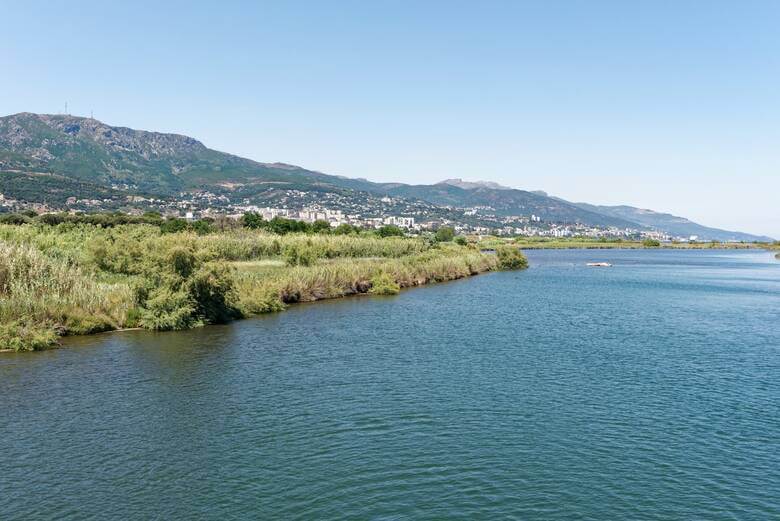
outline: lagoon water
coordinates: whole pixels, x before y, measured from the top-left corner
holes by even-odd
[[[294,307],[280,314],[181,333],[126,332],[67,340],[65,349],[41,353],[0,355],[0,436],[0,519],[619,519],[780,519],[780,264],[769,253],[728,251],[529,251],[532,266],[528,271],[489,274],[466,280],[411,290],[394,297],[361,297]],[[609,261],[613,268],[586,268],[588,261]]]

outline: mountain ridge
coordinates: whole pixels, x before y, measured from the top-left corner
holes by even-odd
[[[244,199],[268,195],[280,190],[297,190],[339,194],[357,199],[364,193],[413,201],[422,201],[445,208],[480,208],[499,217],[535,215],[546,221],[643,230],[657,229],[656,221],[677,230],[696,229],[717,236],[737,235],[748,240],[769,239],[753,235],[710,228],[687,221],[674,223],[674,216],[654,221],[642,218],[634,212],[583,203],[572,203],[539,191],[529,191],[506,187],[490,181],[464,181],[458,178],[447,179],[433,185],[413,185],[402,183],[382,183],[356,178],[328,174],[281,162],[265,163],[210,149],[199,140],[182,134],[155,132],[108,125],[95,119],[61,114],[57,115],[24,112],[0,118],[0,171],[52,173],[82,183],[81,187],[93,185],[111,189],[116,186],[124,186],[131,191],[172,196],[178,193],[200,189],[225,189]],[[703,235],[685,232],[678,235]]]

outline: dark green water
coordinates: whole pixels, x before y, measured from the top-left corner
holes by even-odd
[[[42,353],[0,356],[0,435],[0,519],[594,519],[780,519],[780,264],[769,253],[701,251],[530,251],[533,267],[525,272],[499,273],[408,291],[391,298],[358,298],[295,307],[282,314],[181,333],[130,332],[70,340],[66,349]],[[585,261],[613,261],[613,269],[585,268]]]

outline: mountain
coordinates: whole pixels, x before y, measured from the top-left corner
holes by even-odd
[[[485,188],[494,189],[505,190],[510,188],[491,181],[474,181],[476,182],[465,181],[459,178],[453,178],[444,180],[436,184],[445,184],[454,186],[465,189]]]
[[[310,201],[336,197],[348,207],[357,208],[365,201],[393,197],[393,210],[413,209],[417,215],[446,215],[454,209],[479,207],[481,214],[494,218],[535,215],[546,221],[587,224],[592,226],[643,229],[659,229],[675,235],[698,235],[703,238],[735,238],[739,240],[754,240],[752,235],[707,228],[678,217],[627,207],[606,207],[573,203],[549,196],[545,192],[520,190],[485,181],[471,182],[452,178],[430,186],[372,182],[365,179],[330,175],[283,163],[262,163],[210,149],[198,140],[182,135],[151,132],[111,126],[94,119],[74,116],[22,113],[0,118],[0,192],[24,200],[59,202],[68,196],[122,199],[126,194],[150,194],[172,198],[181,192],[205,190],[229,196],[233,200],[269,205],[289,200],[291,193],[308,193]]]
[[[685,218],[666,213],[662,213],[651,210],[622,205],[618,206],[600,206],[583,203],[574,203],[583,209],[631,221],[651,229],[662,230],[672,235],[684,237],[697,236],[699,240],[736,241],[750,242],[755,241],[772,241],[772,238],[740,232],[718,229],[704,226],[691,221]]]
[[[231,182],[254,181],[312,185],[326,183],[331,176],[280,163],[260,163],[233,155],[209,149],[200,142],[187,136],[143,131],[107,125],[94,119],[64,115],[45,115],[23,113],[0,118],[0,170],[27,172],[52,173],[85,182],[103,185],[129,185],[150,193],[169,194],[193,188]]]
[[[166,195],[199,188],[227,188],[240,197],[260,197],[267,201],[270,191],[293,190],[342,193],[354,191],[428,202],[437,205],[463,208],[478,206],[492,208],[498,216],[535,214],[546,220],[584,223],[597,226],[634,227],[633,223],[621,219],[584,210],[572,204],[535,193],[501,187],[493,183],[469,183],[453,180],[433,185],[409,185],[394,183],[380,183],[325,174],[282,163],[262,163],[209,149],[199,141],[186,136],[143,131],[110,126],[94,119],[65,115],[48,115],[23,113],[0,118],[0,171],[54,174],[84,183],[105,187],[124,186],[133,190]]]
[[[465,208],[483,207],[492,209],[492,212],[499,216],[523,215],[527,216],[536,215],[547,221],[575,223],[582,223],[595,226],[613,226],[619,228],[637,228],[636,224],[623,219],[586,210],[568,202],[522,190],[505,188],[497,189],[480,186],[467,189],[452,185],[442,183],[431,185],[387,185],[374,188],[392,196],[421,199],[438,205]]]

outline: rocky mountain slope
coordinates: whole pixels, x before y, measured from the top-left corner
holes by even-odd
[[[696,224],[673,216],[648,218],[646,214],[624,210],[631,207],[602,207],[573,203],[549,196],[543,192],[518,190],[487,182],[473,182],[451,179],[432,185],[410,185],[398,183],[377,183],[366,180],[330,175],[282,163],[262,163],[207,148],[203,143],[187,136],[144,131],[107,125],[95,119],[64,115],[21,113],[0,118],[0,173],[0,189],[13,180],[16,193],[36,194],[36,189],[24,190],[26,185],[52,187],[61,179],[62,188],[57,193],[57,200],[76,187],[81,194],[94,188],[95,194],[118,188],[126,192],[172,196],[182,191],[201,189],[229,190],[242,199],[272,200],[274,192],[292,190],[319,193],[333,193],[359,202],[365,193],[423,202],[444,207],[466,208],[482,207],[499,216],[536,215],[547,221],[552,221],[624,228],[659,229],[680,235],[694,234],[710,238],[726,237],[717,230],[701,227],[701,232],[691,231]],[[748,234],[732,235],[751,240]],[[28,174],[51,174],[33,178]]]

